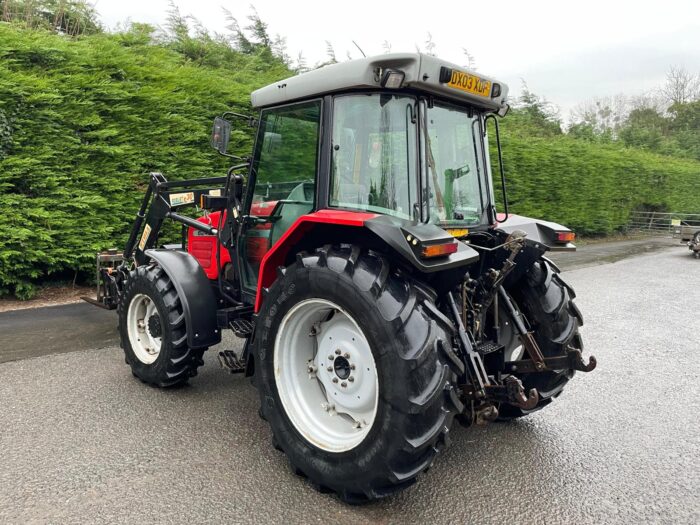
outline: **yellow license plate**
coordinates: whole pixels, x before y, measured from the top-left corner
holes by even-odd
[[[455,70],[452,70],[451,78],[447,84],[450,87],[480,96],[489,97],[491,90],[491,82],[470,74]]]
[[[460,228],[447,228],[446,231],[451,235],[456,238],[459,238],[468,235],[469,231],[468,229]]]

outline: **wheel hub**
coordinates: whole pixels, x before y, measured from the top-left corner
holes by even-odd
[[[162,337],[162,327],[161,323],[160,318],[157,314],[150,316],[147,324],[150,335],[155,338],[159,338]]]
[[[350,362],[344,356],[339,356],[335,358],[333,366],[335,374],[341,380],[345,380],[349,378],[351,372],[351,368]]]

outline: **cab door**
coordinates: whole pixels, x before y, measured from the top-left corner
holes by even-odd
[[[267,252],[301,216],[310,213],[315,208],[315,193],[318,169],[318,156],[320,140],[321,99],[262,110],[246,198],[245,208],[250,216],[238,242],[238,252],[243,293],[256,294],[260,263]]]

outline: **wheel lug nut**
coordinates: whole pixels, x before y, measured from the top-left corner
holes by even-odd
[[[354,382],[354,380],[355,380],[353,376],[350,376],[348,379],[349,382]]]
[[[344,380],[341,384],[341,387],[345,387],[343,388],[347,387],[347,384]]]
[[[338,383],[338,378],[336,377],[335,376],[332,380],[333,383]]]
[[[332,372],[333,371],[333,367],[332,366],[328,366],[327,369],[328,372]]]
[[[333,355],[329,355],[328,358],[330,361],[333,361],[334,357]]]
[[[350,357],[349,353],[345,353],[343,357],[346,359],[349,359]]]
[[[356,368],[354,364],[351,364],[350,367],[351,370],[355,370],[355,368]]]
[[[340,355],[341,354],[341,350],[340,349],[336,349],[335,352],[336,355]]]

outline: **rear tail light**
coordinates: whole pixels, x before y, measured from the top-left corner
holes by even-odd
[[[573,232],[557,232],[556,235],[556,241],[561,243],[568,242],[573,242],[575,239],[575,233]]]
[[[423,246],[421,252],[421,256],[424,258],[429,258],[449,255],[457,252],[458,246],[457,242],[449,242],[451,243],[438,244]]]

